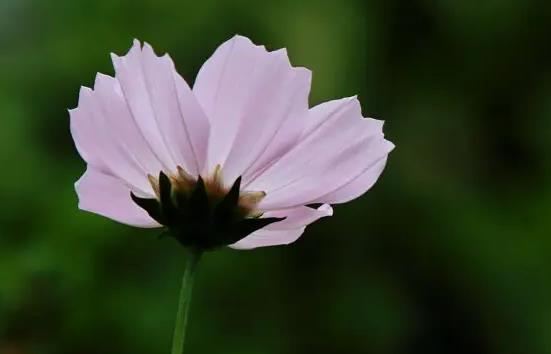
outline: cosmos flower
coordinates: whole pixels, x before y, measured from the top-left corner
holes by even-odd
[[[309,108],[308,99],[312,75],[308,69],[291,66],[285,49],[269,51],[241,36],[236,36],[221,45],[200,69],[192,89],[177,72],[169,55],[157,57],[150,45],[136,41],[126,56],[112,55],[116,77],[97,74],[93,89],[83,87],[80,92],[78,107],[70,111],[72,136],[80,154],[87,164],[87,170],[76,183],[80,208],[137,227],[163,227],[183,245],[204,250],[224,246],[242,249],[291,243],[298,239],[308,224],[333,213],[331,205],[350,201],[370,189],[381,174],[393,145],[383,137],[382,121],[363,117],[357,97],[334,100]]]

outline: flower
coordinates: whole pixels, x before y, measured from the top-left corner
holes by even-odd
[[[241,36],[236,36],[221,45],[200,69],[192,89],[177,72],[169,55],[158,57],[148,43],[142,45],[136,40],[127,55],[121,57],[112,54],[116,77],[97,74],[93,89],[81,87],[77,109],[70,110],[71,133],[78,151],[87,164],[87,170],[75,184],[80,208],[137,227],[167,227],[170,234],[186,246],[209,249],[227,245],[239,249],[292,243],[298,239],[308,224],[333,213],[331,204],[347,202],[363,194],[376,182],[394,145],[383,138],[382,121],[363,117],[357,97],[334,100],[309,108],[308,99],[312,75],[308,69],[291,66],[285,49],[269,51]]]

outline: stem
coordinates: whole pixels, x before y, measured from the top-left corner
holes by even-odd
[[[201,252],[195,251],[190,252],[188,257],[185,271],[182,279],[182,283],[180,291],[178,307],[173,338],[172,349],[171,354],[183,354],[184,345],[186,330],[188,316],[192,293],[195,272],[199,261],[201,257]]]

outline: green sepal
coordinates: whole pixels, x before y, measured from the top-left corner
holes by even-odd
[[[225,207],[235,207],[238,205],[240,190],[241,180],[241,176],[235,180],[235,181],[229,191],[224,197],[220,204],[221,205]]]
[[[214,219],[223,224],[231,223],[233,220],[231,219],[239,218],[238,211],[239,213],[238,205],[241,180],[241,177],[238,177],[227,194],[224,197],[216,206],[214,212]]]
[[[153,219],[159,223],[165,225],[166,221],[162,214],[161,209],[159,202],[155,199],[146,198],[142,198],[137,196],[132,192],[130,192],[131,198],[134,202],[148,213]]]
[[[187,208],[188,209],[189,217],[190,218],[198,220],[204,220],[210,217],[210,206],[209,199],[207,193],[205,184],[203,179],[199,176],[196,184],[190,196]]]

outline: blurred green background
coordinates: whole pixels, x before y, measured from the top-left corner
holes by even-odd
[[[551,353],[551,54],[551,6],[548,2],[525,0],[434,1],[424,0],[352,1],[329,2],[287,0],[269,3],[257,1],[76,1],[0,0],[0,354],[168,353],[181,275],[185,264],[184,251],[171,239],[156,240],[157,231],[134,229],[79,210],[72,183],[85,171],[69,133],[68,109],[76,106],[80,84],[90,86],[97,71],[113,74],[109,52],[126,53],[134,37],[150,42],[158,52],[170,52],[181,74],[191,83],[200,66],[218,45],[238,32],[271,49],[287,47],[293,64],[310,67],[314,73],[311,104],[359,93],[365,115],[386,120],[385,133],[397,146],[380,181],[361,199],[336,207],[335,216],[315,223],[293,246],[258,249],[250,252],[226,250],[206,255],[198,275],[188,335],[188,353],[230,354],[409,353]]]

